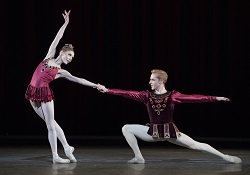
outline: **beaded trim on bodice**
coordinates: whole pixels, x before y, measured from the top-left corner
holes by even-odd
[[[162,110],[163,112],[166,107],[166,104],[170,94],[172,93],[169,91],[165,92],[167,93],[161,94],[155,94],[154,92],[150,92],[150,96],[149,98],[151,105],[152,108],[157,115],[161,115],[160,114]]]
[[[58,70],[61,68],[54,66],[49,66],[48,64],[49,60],[54,59],[53,57],[51,58],[47,58],[44,60],[43,61],[42,67],[43,66],[46,68],[51,70],[52,69],[58,69]],[[41,70],[44,71],[44,69]]]

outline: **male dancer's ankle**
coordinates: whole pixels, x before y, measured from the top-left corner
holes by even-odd
[[[225,155],[224,159],[223,157],[224,160],[229,162],[232,163],[238,164],[242,163],[242,160],[239,158],[235,156]]]
[[[130,164],[144,164],[145,162],[144,158],[137,158],[135,157],[127,162]]]

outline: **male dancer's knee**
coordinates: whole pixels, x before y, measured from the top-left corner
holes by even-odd
[[[130,128],[128,124],[127,124],[122,127],[122,131],[123,135],[127,135],[125,134],[129,132],[129,128]]]

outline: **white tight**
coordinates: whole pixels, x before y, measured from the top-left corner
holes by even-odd
[[[149,128],[148,126],[135,124],[127,124],[122,127],[122,130],[123,134],[134,153],[136,158],[143,158],[138,145],[136,137],[144,141],[151,142],[163,141],[167,141],[180,146],[187,147],[187,148],[197,150],[215,155],[220,157],[223,159],[226,155],[220,152],[209,145],[205,143],[201,143],[194,140],[182,132],[180,137],[174,138],[162,138],[160,139],[156,138],[156,139],[149,135],[147,132]]]
[[[52,152],[53,155],[57,155],[57,137],[65,148],[66,145],[67,146],[69,146],[67,142],[66,138],[62,129],[54,119],[54,102],[52,101],[44,103],[35,103],[31,101],[30,102],[31,104],[36,113],[45,121],[48,131],[48,137]]]

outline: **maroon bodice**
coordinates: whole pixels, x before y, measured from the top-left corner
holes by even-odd
[[[37,66],[37,67],[33,74],[31,81],[26,90],[25,95],[25,99],[38,102],[47,102],[53,100],[54,100],[54,95],[52,89],[49,87],[49,83],[55,79],[57,73],[58,73],[58,67],[48,66],[48,61],[54,58],[49,58],[44,60]]]
[[[39,64],[33,74],[30,84],[31,85],[34,87],[47,87],[51,81],[55,79],[56,73],[57,75],[58,70],[57,68],[48,66],[48,61],[51,59],[45,59]]]

